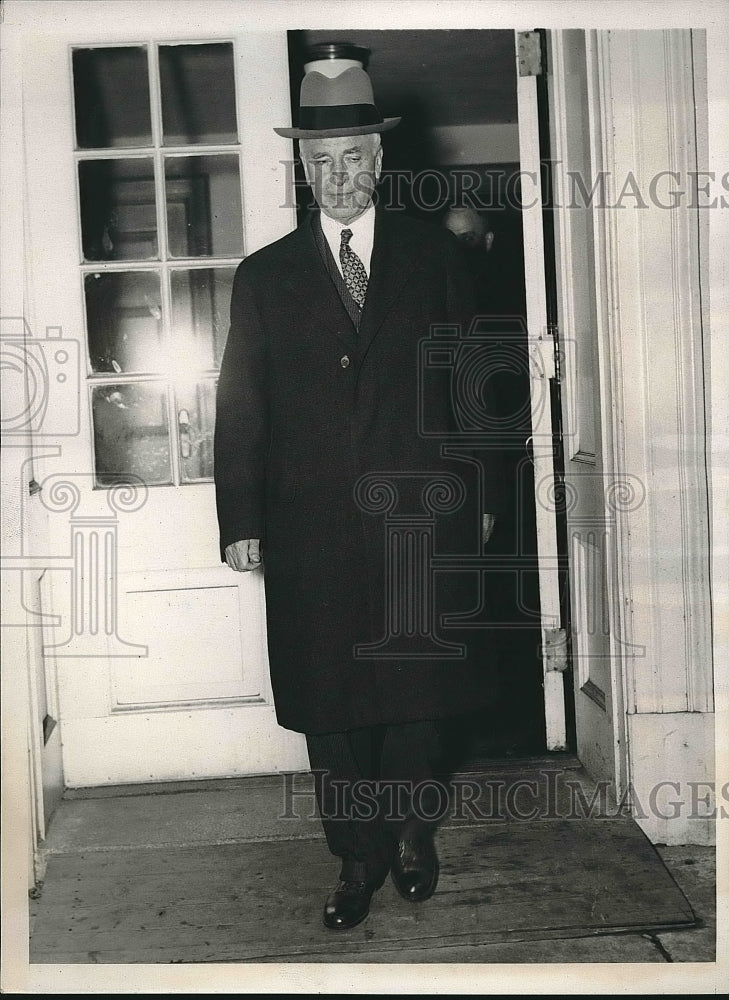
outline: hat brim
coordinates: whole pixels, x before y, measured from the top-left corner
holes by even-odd
[[[337,128],[315,129],[287,128],[274,128],[275,133],[283,137],[299,139],[310,138],[322,138],[363,135],[383,132],[393,128],[401,122],[401,117],[385,118],[382,122],[375,124]]]

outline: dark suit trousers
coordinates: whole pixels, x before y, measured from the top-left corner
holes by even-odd
[[[311,769],[314,774],[317,802],[330,853],[342,859],[341,878],[360,881],[385,879],[397,842],[407,822],[408,827],[436,822],[447,809],[447,788],[434,780],[434,768],[440,754],[439,734],[433,722],[422,722],[373,726],[339,732],[306,735]]]

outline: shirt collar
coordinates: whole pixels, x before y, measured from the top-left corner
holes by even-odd
[[[374,204],[370,203],[365,212],[351,223],[345,224],[329,217],[324,212],[320,213],[321,224],[323,232],[330,242],[335,242],[338,247],[341,240],[341,233],[345,228],[352,231],[354,241],[362,237],[367,238],[371,241],[374,232],[375,216]]]

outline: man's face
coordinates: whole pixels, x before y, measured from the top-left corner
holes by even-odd
[[[375,186],[381,172],[382,152],[379,142],[379,135],[372,135],[300,140],[300,152],[308,183],[312,188],[316,200],[323,213],[345,225],[350,223],[363,214],[370,204]]]
[[[466,246],[472,249],[483,249],[490,250],[493,243],[493,233],[488,231],[482,218],[472,209],[451,210],[444,219],[444,225]]]

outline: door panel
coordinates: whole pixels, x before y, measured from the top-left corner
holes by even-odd
[[[264,609],[260,600],[261,590],[253,577],[234,574],[225,566],[219,569],[186,571],[183,583],[178,572],[126,575],[120,579],[122,612],[128,625],[125,639],[148,647],[146,656],[135,659],[114,659],[111,669],[111,711],[193,704],[237,703],[264,704],[269,696],[265,672],[266,654]],[[195,643],[181,642],[180,632],[188,630],[195,633]],[[207,656],[200,657],[200,649],[207,649]]]
[[[596,252],[599,187],[594,188],[601,161],[599,103],[597,97],[597,68],[592,48],[595,33],[569,30],[550,33],[550,126],[554,167],[555,237],[558,265],[557,284],[562,377],[562,410],[571,609],[571,638],[578,756],[594,778],[607,780],[615,789],[621,786],[621,712],[619,708],[619,679],[615,675],[614,644],[618,641],[610,595],[616,591],[611,562],[615,529],[615,513],[622,505],[640,502],[640,486],[628,476],[614,477],[603,463],[601,410],[605,388],[600,369],[600,283],[602,271]]]
[[[237,575],[220,564],[212,475],[212,420],[216,373],[227,328],[232,271],[240,258],[290,231],[296,221],[290,187],[292,146],[272,132],[290,117],[287,49],[285,32],[242,33],[232,9],[217,20],[209,36],[169,15],[168,25],[154,4],[138,11],[134,37],[109,39],[101,22],[85,26],[73,18],[51,37],[29,32],[25,39],[25,136],[28,165],[28,220],[32,323],[58,341],[48,350],[50,382],[45,439],[60,444],[60,453],[38,458],[36,473],[50,529],[46,579],[59,624],[46,628],[47,655],[57,660],[66,781],[75,785],[261,772],[307,767],[304,739],[277,727],[268,678],[262,574]],[[215,79],[218,97],[210,102],[210,79]]]

